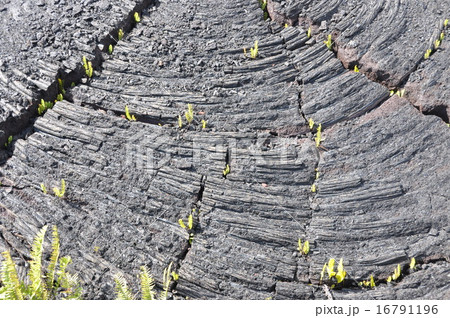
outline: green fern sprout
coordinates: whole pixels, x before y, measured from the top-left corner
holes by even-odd
[[[201,123],[202,121],[202,129],[205,129],[207,125],[207,121],[203,119],[202,119]]]
[[[125,106],[125,112],[126,118],[130,121],[136,121],[136,119],[134,115],[130,115],[128,106]]]
[[[424,58],[425,60],[429,58],[432,52],[432,50],[431,49],[427,49],[424,55]]]
[[[112,55],[113,51],[113,47],[111,43],[108,47],[108,54],[111,55]]]
[[[310,189],[310,190],[312,193],[316,193],[317,189],[316,185],[314,184],[313,183]]]
[[[367,287],[372,288],[376,287],[376,285],[372,274],[369,281],[365,281],[359,282],[359,285],[363,287]]]
[[[339,284],[339,283],[343,282],[347,274],[345,270],[344,269],[343,263],[343,259],[341,258],[337,268],[337,272],[334,271],[335,261],[332,257],[323,267],[320,277],[320,282],[322,282],[325,272],[326,271],[329,279],[335,278],[337,283]]]
[[[59,92],[60,94],[65,95],[66,93],[65,89],[64,88],[64,80],[63,80],[60,78],[58,78],[58,84]]]
[[[409,267],[411,271],[416,269],[416,261],[414,257],[412,257],[410,263]]]
[[[122,39],[124,35],[124,33],[122,29],[119,29],[118,32],[118,39],[119,41],[122,40]]]
[[[84,55],[82,59],[83,61],[83,66],[85,70],[85,73],[88,78],[92,78],[93,74],[93,69],[92,64],[89,60],[88,62],[86,58]]]
[[[332,50],[333,43],[331,38],[331,34],[329,34],[326,41],[324,41],[324,42],[329,50]]]
[[[44,183],[41,183],[40,186],[43,193],[46,194],[48,193]]]
[[[190,124],[192,122],[194,118],[193,107],[191,104],[188,104],[188,109],[185,113],[185,117],[188,123]]]
[[[314,126],[314,124],[315,124],[313,119],[311,117],[308,121],[310,131],[311,130],[312,130]]]
[[[393,275],[389,276],[387,280],[387,282],[396,281],[401,275],[401,268],[400,264],[398,264],[394,271]]]
[[[13,136],[11,136],[13,135],[9,136],[6,143],[4,145],[6,149],[10,144],[11,144],[13,140]]]
[[[229,164],[226,164],[226,166],[224,170],[223,171],[223,176],[225,177],[229,174],[231,170]]]
[[[181,115],[179,115],[178,118],[178,124],[179,128],[182,128],[183,124]]]
[[[141,20],[138,12],[135,12],[134,15],[134,21],[137,23],[139,23]]]
[[[41,115],[47,111],[47,110],[52,108],[53,107],[53,103],[51,102],[47,102],[42,99],[41,98],[41,102],[38,106],[38,114]]]
[[[253,60],[254,59],[258,56],[258,41],[256,40],[254,44],[254,47],[252,48],[250,48],[250,56]]]
[[[59,189],[56,187],[53,188],[53,191],[55,195],[61,198],[65,196],[64,195],[66,190],[66,184],[64,179],[61,179],[61,189]]]
[[[434,48],[436,51],[439,47],[441,43],[442,42],[438,39],[434,41]]]
[[[319,147],[322,140],[321,138],[321,134],[322,128],[321,124],[319,124],[317,130],[315,141],[316,143],[316,147]]]
[[[302,244],[301,239],[298,239],[298,245],[297,249],[301,254],[306,256],[309,253],[310,249],[309,241],[304,241],[306,242]]]
[[[179,218],[178,222],[181,227],[185,229],[187,228],[187,229],[191,230],[193,227],[193,215],[191,214],[189,214],[188,219],[188,225],[186,226],[181,218],[180,220]]]
[[[307,37],[310,38],[311,38],[311,27],[309,27],[307,31]]]
[[[445,19],[444,22],[444,28],[446,28],[448,24],[449,20],[450,19]]]
[[[357,65],[354,66],[354,71],[355,73],[359,73],[359,69]]]

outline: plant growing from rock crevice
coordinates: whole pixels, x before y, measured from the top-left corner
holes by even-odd
[[[337,272],[334,271],[335,265],[335,259],[331,258],[328,262],[324,264],[320,277],[320,282],[321,284],[323,280],[325,275],[325,271],[328,275],[328,279],[331,281],[335,281],[337,284],[341,284],[344,280],[347,275],[346,271],[344,269],[343,263],[343,259],[341,258],[337,268]],[[331,288],[335,287],[335,284],[332,284]]]
[[[43,100],[45,99],[41,99],[41,101],[39,105],[38,106],[38,114],[40,115],[44,114],[47,110],[52,108],[54,104],[55,103],[53,103],[49,101],[47,102]]]
[[[10,135],[4,145],[6,149],[10,144],[11,144],[13,140],[13,136],[11,134],[11,137]]]
[[[306,256],[309,252],[310,250],[310,246],[309,241],[305,241],[302,245],[302,243],[301,239],[298,239],[298,244],[297,249],[301,254]]]
[[[331,50],[333,49],[333,44],[331,34],[329,34],[327,38],[328,39],[324,41],[324,43],[330,51]]]
[[[64,179],[61,179],[61,187],[60,189],[56,187],[53,188],[53,191],[56,196],[60,198],[64,197],[66,189],[66,184]]]
[[[136,117],[134,115],[130,115],[129,109],[128,106],[125,106],[125,114],[126,118],[130,121],[136,121]]]
[[[92,62],[87,60],[85,56],[84,55],[82,59],[83,61],[83,65],[85,72],[85,73],[88,78],[92,78],[93,74],[93,71]]]
[[[176,272],[171,270],[173,263],[171,262],[164,270],[163,277],[163,281],[162,290],[158,296],[157,292],[153,289],[155,288],[155,283],[153,278],[150,274],[148,269],[145,265],[140,267],[140,272],[138,277],[140,281],[141,300],[166,300],[168,297],[169,290],[172,280],[178,280],[179,276]],[[132,300],[137,299],[133,295],[123,274],[119,273],[114,276],[116,295],[117,295],[116,300]]]

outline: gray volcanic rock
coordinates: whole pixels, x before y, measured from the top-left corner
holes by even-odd
[[[121,0],[114,5],[102,0],[83,2],[71,0],[62,2],[58,1],[39,2],[27,0],[22,1],[11,1],[3,5],[0,11],[0,19],[2,23],[0,30],[1,43],[0,52],[0,144],[4,144],[9,134],[17,134],[27,126],[30,119],[37,115],[37,105],[42,97],[47,101],[53,101],[56,97],[58,90],[57,77],[66,78],[65,86],[69,87],[72,81],[78,81],[82,71],[82,57],[84,56],[93,61],[94,68],[99,64],[98,47],[117,41],[117,29],[122,28],[126,31],[130,30],[131,16],[134,11],[141,11],[143,7],[148,6],[151,0]]]
[[[80,274],[86,299],[115,299],[113,275],[123,273],[136,291],[139,267],[146,264],[161,289],[163,271],[171,262],[180,279],[170,285],[170,299],[449,299],[449,184],[450,132],[441,109],[447,109],[448,38],[442,20],[448,12],[448,2],[342,1],[268,1],[268,10],[274,21],[265,21],[257,0],[191,2],[187,0],[121,1],[119,5],[106,1],[52,2],[19,0],[2,5],[0,35],[21,33],[0,49],[0,145],[13,135],[13,142],[0,151],[0,250],[11,250],[20,275],[25,278],[30,245],[38,229],[47,224],[58,226],[63,254],[73,258],[69,270]],[[35,119],[38,101],[56,98],[59,76],[65,78],[65,99]],[[320,272],[329,259],[342,260],[347,274],[342,284]],[[444,31],[444,42],[425,61],[423,55],[431,38]],[[80,57],[87,56],[95,65],[94,77],[86,78]],[[68,186],[63,199],[52,194],[52,187],[59,187],[63,178]],[[403,98],[389,93],[390,87],[401,85],[406,92]],[[332,33],[335,51],[328,49],[322,41]],[[298,240],[311,244],[306,256],[298,248]],[[403,272],[397,280],[387,281],[399,264]],[[373,275],[376,288],[360,286]],[[123,28],[127,36],[116,42],[117,28]],[[258,55],[252,59],[250,49],[258,40]],[[46,238],[44,263],[48,262],[50,242]],[[133,22],[134,11],[143,12],[140,23]],[[186,225],[191,214],[192,228],[180,226],[180,218]],[[418,262],[415,269],[408,268],[412,257]],[[358,63],[360,74],[352,69]]]
[[[433,114],[442,118],[448,122],[450,117],[450,68],[448,64],[450,57],[450,47],[447,39],[444,38],[440,47],[430,58],[420,65],[416,71],[412,73],[408,81],[405,86],[406,96],[421,112],[428,114]]]
[[[420,63],[426,50],[432,47],[442,30],[442,22],[447,18],[450,7],[449,1],[428,2],[418,1],[398,2],[373,0],[365,1],[325,1],[291,0],[286,1],[274,0],[268,0],[268,10],[271,17],[280,23],[299,24],[306,29],[310,26],[315,30],[323,21],[327,21],[327,34],[331,34],[338,57],[346,68],[352,69],[356,65],[373,80],[390,87],[398,87]],[[327,37],[320,36],[320,42]]]

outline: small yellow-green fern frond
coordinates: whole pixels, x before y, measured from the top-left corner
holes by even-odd
[[[9,251],[6,251],[1,254],[5,259],[2,263],[2,267],[0,273],[0,280],[3,286],[0,290],[0,299],[9,300],[23,300],[24,298],[20,287],[20,283],[15,266],[15,264],[10,255]]]
[[[117,301],[118,300],[133,300],[133,297],[129,288],[126,280],[124,276],[120,273],[115,275],[114,279],[116,286]]]
[[[331,258],[328,263],[327,270],[328,276],[330,279],[336,275],[336,273],[334,271],[335,260],[332,258]]]
[[[319,147],[322,140],[321,137],[322,127],[320,123],[317,129],[317,132],[315,140],[316,144],[316,147]]]
[[[254,59],[258,56],[258,41],[256,40],[254,44],[254,48],[250,48],[250,56],[253,60]]]
[[[337,283],[341,283],[345,278],[347,273],[346,272],[344,269],[343,263],[343,259],[341,258],[337,268],[336,279],[337,279]]]
[[[191,229],[193,228],[193,217],[191,213],[188,218],[188,228]]]
[[[29,276],[31,283],[32,295],[31,299],[48,299],[46,287],[42,279],[42,260],[43,244],[48,225],[46,225],[39,231],[34,240],[30,254],[31,258],[30,265]]]
[[[50,291],[53,288],[55,273],[56,266],[58,261],[60,249],[59,237],[56,225],[54,227],[53,225],[52,238],[52,251],[50,259],[50,262],[48,266],[47,275],[47,286]]]
[[[130,114],[128,106],[125,106],[125,112],[126,118],[130,121],[136,121],[136,119],[134,115],[130,115]]]
[[[187,121],[189,124],[193,121],[194,117],[193,107],[192,104],[188,104],[188,109],[185,113],[185,117]]]
[[[59,197],[61,198],[65,196],[64,195],[66,190],[66,184],[64,179],[61,179],[61,189],[59,189],[55,187],[53,189],[54,194]]]
[[[137,23],[139,23],[141,20],[138,12],[135,12],[134,15],[134,21]]]
[[[409,270],[414,270],[416,267],[416,261],[414,257],[412,257],[410,263],[409,268],[411,269]]]
[[[139,276],[140,278],[142,300],[154,300],[154,298],[155,292],[153,291],[155,284],[153,279],[149,273],[147,267],[145,266],[141,266],[141,271]]]
[[[309,241],[305,241],[304,245],[303,246],[302,253],[303,255],[307,255],[309,253],[310,249]]]

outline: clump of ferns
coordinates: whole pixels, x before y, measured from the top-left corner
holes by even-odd
[[[44,101],[44,99],[41,99],[41,101],[39,105],[38,106],[38,112],[39,116],[43,115],[47,110],[52,108],[54,104],[53,102],[49,101]]]
[[[254,47],[250,48],[250,56],[248,56],[252,59],[256,59],[256,58],[258,55],[258,42],[257,39],[254,43]],[[243,49],[245,58],[246,57],[248,57],[246,48],[244,47]]]
[[[82,59],[83,63],[83,67],[85,71],[85,75],[90,79],[92,78],[93,74],[93,69],[92,62],[87,60],[85,56],[84,55]]]
[[[302,242],[300,238],[299,237],[298,242],[297,250],[301,255],[306,256],[307,256],[310,251],[310,245],[308,240],[306,240],[303,244]]]
[[[402,276],[402,266],[399,264],[397,264],[397,267],[395,267],[393,274],[388,277],[386,281],[388,283],[394,282],[399,280]],[[416,269],[416,261],[414,257],[412,257],[408,268],[409,273],[411,273],[415,271]]]
[[[429,59],[432,54],[437,51],[445,37],[445,29],[447,29],[448,21],[448,19],[444,20],[443,29],[439,35],[438,38],[433,39],[432,42],[433,42],[432,46],[427,49],[424,54],[424,58],[425,60]]]
[[[61,186],[60,188],[56,187],[52,188],[53,192],[57,197],[62,198],[65,196],[66,190],[66,183],[64,179],[61,179]],[[41,189],[44,194],[48,194],[48,191],[44,183],[41,183],[40,185]]]
[[[164,300],[168,299],[170,286],[172,282],[178,280],[179,276],[176,272],[171,270],[173,263],[171,262],[165,269],[163,275],[162,291],[158,294],[155,290],[155,282],[153,278],[150,274],[148,269],[145,265],[140,267],[140,272],[138,276],[140,283],[140,299],[145,300]],[[116,297],[117,300],[132,300],[139,299],[137,297],[139,293],[133,294],[129,286],[127,281],[123,275],[119,273],[115,275],[114,279],[115,283]]]
[[[322,136],[322,124],[318,124],[318,126],[311,117],[308,121],[309,128],[312,133],[316,132],[315,133],[315,143],[317,148],[321,148],[324,149],[326,148],[322,146],[321,143],[323,141]],[[316,191],[311,191],[314,192]]]
[[[20,280],[16,269],[16,265],[12,259],[9,250],[2,253],[4,259],[0,272],[0,300],[41,300],[64,299],[81,299],[82,289],[79,284],[77,274],[73,275],[67,272],[67,268],[71,261],[70,256],[60,257],[60,242],[57,227],[53,225],[52,238],[52,250],[49,263],[46,270],[43,267],[43,244],[48,226],[46,225],[37,234],[32,245],[30,254],[31,260],[27,280]]]
[[[343,259],[341,258],[335,272],[335,259],[331,258],[328,262],[324,264],[323,268],[320,275],[320,279],[319,281],[321,285],[324,282],[331,285],[331,288],[340,287],[344,284],[344,281],[348,273],[344,270]]]
[[[199,122],[195,120],[194,115],[194,111],[193,106],[192,104],[188,104],[187,110],[185,111],[183,117],[182,115],[178,115],[178,126],[181,130],[184,126],[190,126],[194,124],[198,124]],[[201,129],[206,129],[207,125],[207,121],[203,118],[200,123],[201,123]],[[204,114],[204,112],[199,112],[199,114]]]
[[[178,221],[180,227],[186,230],[188,235],[188,242],[191,246],[194,238],[194,226],[195,228],[194,221],[194,213],[198,212],[196,208],[193,208],[191,213],[189,215],[187,220],[187,224],[184,223],[183,219],[180,218]]]

